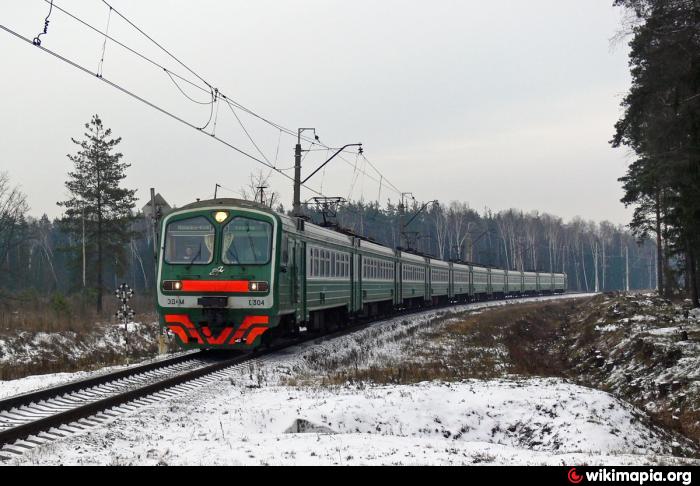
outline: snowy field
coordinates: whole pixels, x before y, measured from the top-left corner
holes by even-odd
[[[28,331],[21,328],[0,330],[0,377],[11,378],[58,372],[74,372],[80,370],[94,370],[125,363],[125,356],[129,356],[132,362],[153,356],[157,351],[157,343],[159,332],[158,322],[151,316],[141,316],[149,318],[143,322],[129,322],[126,335],[124,325],[105,322],[97,322],[86,331],[67,330],[55,332],[38,332]],[[128,344],[125,338],[128,334]]]
[[[330,386],[313,381],[313,372],[320,363],[345,363],[358,353],[357,343],[365,339],[376,343],[371,354],[355,360],[355,367],[389,359],[400,360],[401,339],[414,339],[422,327],[488,306],[511,305],[514,301],[472,305],[389,320],[363,331],[318,345],[307,344],[232,370],[222,381],[140,409],[76,436],[42,446],[11,462],[22,464],[396,464],[700,464],[692,460],[675,458],[680,446],[670,434],[649,425],[643,412],[608,394],[556,379],[506,377],[492,380],[466,380],[452,383],[428,382],[406,385],[379,385],[359,383]],[[72,378],[65,374],[0,383],[0,391],[46,385]]]
[[[118,419],[111,424],[62,442],[53,443],[31,452],[20,462],[36,464],[142,464],[228,464],[552,464],[611,463],[615,464],[674,463],[663,436],[641,425],[636,411],[604,393],[553,380],[532,379],[519,381],[504,380],[453,384],[422,384],[411,386],[316,388],[270,387],[251,389],[227,382],[181,398],[159,403]]]
[[[30,376],[21,379],[4,381],[0,380],[0,399],[55,386],[70,382],[82,380],[109,373],[129,369],[127,365],[106,367],[93,371],[83,371],[71,373],[56,373]],[[151,359],[139,361],[136,365],[141,365],[185,354],[192,353],[192,351],[185,351],[166,355]],[[8,364],[3,364],[3,366],[11,366]]]

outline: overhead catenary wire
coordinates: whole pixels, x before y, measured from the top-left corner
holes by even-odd
[[[228,142],[216,136],[204,131],[190,122],[171,112],[151,102],[105,77],[97,78],[94,72],[82,65],[54,51],[41,46],[36,46],[44,52],[97,79],[140,102],[169,117],[214,139],[242,155],[254,161],[274,170],[286,178],[293,181],[292,177],[277,169],[265,161],[260,159]],[[33,45],[32,40],[9,28],[4,25],[0,24],[1,29],[21,40]],[[322,193],[304,184],[306,189],[320,196],[324,196]]]
[[[184,63],[180,60],[168,50],[156,41],[151,37],[120,12],[112,7],[106,0],[101,0],[105,5],[111,9],[120,17],[145,37],[162,50],[169,56],[179,64],[186,69],[192,74],[198,78],[210,88],[212,87],[207,81]]]
[[[41,36],[48,34],[48,29],[50,22],[50,18],[53,11],[53,0],[48,1],[46,2],[50,4],[49,11],[44,21],[44,26],[43,30],[39,33],[37,35],[32,41],[33,45],[40,46],[41,44]]]
[[[203,86],[177,73],[130,47],[90,24],[64,8],[54,4],[52,0],[43,0],[54,8],[101,35],[145,61],[163,70],[180,92],[192,102],[204,105],[213,104],[214,97],[212,93],[214,89],[206,79],[187,65],[172,53],[105,0],[101,0],[106,6],[195,77],[205,85]],[[298,135],[297,131],[290,129],[263,116],[250,109],[218,90],[218,96],[234,107],[251,116],[279,130],[288,136],[296,138]],[[367,173],[365,169],[360,169],[360,173],[364,176],[378,184],[382,181],[393,191],[400,195],[402,191],[398,188],[362,154],[366,162],[379,177],[375,177]],[[212,101],[206,102],[200,102],[187,95],[181,87],[173,78],[176,78],[211,96]],[[307,142],[316,144],[325,149],[332,149],[332,147],[302,134],[300,138]],[[353,166],[352,162],[340,155],[338,156],[347,166]],[[213,105],[208,122],[204,127],[208,126],[211,121],[213,110]],[[259,147],[255,147],[260,152]],[[247,133],[248,138],[251,134]]]
[[[109,40],[145,61],[160,69],[168,72],[182,81],[188,83],[193,87],[209,94],[209,90],[208,87],[203,87],[175,72],[167,69],[161,64],[130,47],[107,33],[92,25],[68,11],[64,8],[56,4],[54,4],[52,0],[43,0],[47,3],[51,3],[54,8],[89,29]]]
[[[265,159],[265,161],[273,167],[275,165],[270,164],[269,160],[254,140],[248,131],[238,115],[235,110],[233,106],[227,101],[226,103],[229,108],[241,127],[245,134],[261,156]]]
[[[199,79],[209,87],[211,87],[211,84],[150,36],[120,12],[115,9],[114,12],[145,37],[153,43],[179,64]],[[284,131],[293,136],[297,134],[292,130],[286,128],[259,115],[253,111],[224,96],[224,99],[233,103],[241,110],[264,121],[278,129]],[[402,192],[383,175],[370,161],[363,156],[367,164],[380,176],[379,180],[366,174],[362,174],[378,183],[383,180],[394,190],[400,193]],[[112,5],[105,0],[101,1],[112,10]],[[327,150],[332,148],[321,143]],[[350,164],[350,162],[346,160],[346,163]]]
[[[108,15],[107,23],[105,31],[105,35],[103,43],[102,50],[101,58],[98,65],[97,76],[101,77],[103,72],[104,62],[107,44],[107,35],[109,31],[112,9],[110,8]]]
[[[217,99],[216,106],[216,111],[213,125],[212,130],[212,135],[216,136],[216,130],[218,121],[219,111],[219,107],[220,105]]]
[[[163,68],[164,71],[168,77],[179,91],[181,92],[181,94],[194,103],[202,105],[211,105],[213,102],[213,100],[205,101],[206,102],[199,101],[193,98],[186,93],[180,86],[174,78],[172,73],[167,69]]]
[[[206,124],[195,128],[204,129],[211,123],[214,113],[215,89],[206,79],[195,71],[138,26],[122,13],[105,0],[101,0],[109,9],[117,15],[205,85],[203,86],[171,70],[120,41],[90,24],[64,8],[54,4],[54,0],[43,0],[54,8],[90,29],[103,36],[105,40],[109,40],[149,63],[163,70],[179,91],[192,102],[204,105],[211,104],[210,115]],[[218,90],[216,95],[226,101],[229,106],[237,108],[243,112],[260,120],[289,136],[298,137],[297,132],[267,118],[246,107]],[[371,162],[363,155],[365,162],[365,169],[359,169],[362,175],[378,184],[384,183],[390,189],[398,194],[402,192]],[[174,78],[210,95],[213,101],[208,102],[200,102],[185,93],[181,86],[176,82]],[[332,149],[332,147],[321,142],[302,135],[301,139],[311,143],[315,143],[326,149]],[[367,173],[366,168],[367,163],[380,178],[377,178]],[[354,166],[354,170],[358,170],[354,164],[339,154],[340,159],[349,166]],[[256,149],[265,160],[269,162],[268,158],[264,155],[257,144],[251,140]],[[248,138],[252,139],[249,132],[242,126]],[[239,118],[239,123],[243,124]]]

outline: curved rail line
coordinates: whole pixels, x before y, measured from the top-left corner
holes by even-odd
[[[66,383],[6,398],[0,400],[0,413],[21,407],[30,405],[60,396],[77,392],[122,379],[133,377],[140,374],[150,372],[196,359],[204,353],[201,352],[193,352],[170,358],[132,367],[117,371]]]
[[[127,404],[146,405],[167,398],[177,396],[180,392],[170,390],[235,366],[271,355],[287,348],[312,341],[322,342],[355,332],[387,319],[387,315],[349,325],[329,334],[312,334],[289,340],[256,352],[239,353],[235,356],[223,353],[197,352],[147,364],[0,400],[0,460],[17,457],[24,452],[49,441],[71,435],[86,428],[99,425],[117,416],[120,407],[130,411],[135,410]],[[455,306],[450,305],[408,310],[391,316],[391,318]]]

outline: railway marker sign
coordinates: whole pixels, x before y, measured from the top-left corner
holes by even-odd
[[[126,359],[128,365],[128,323],[132,321],[135,314],[134,310],[128,305],[129,302],[134,295],[134,291],[126,283],[122,283],[115,291],[115,295],[120,303],[115,316],[120,322],[124,324],[125,338],[127,353]]]

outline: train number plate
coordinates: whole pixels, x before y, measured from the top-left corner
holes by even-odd
[[[228,304],[228,297],[202,297],[197,300],[199,305],[205,308],[226,308]]]

